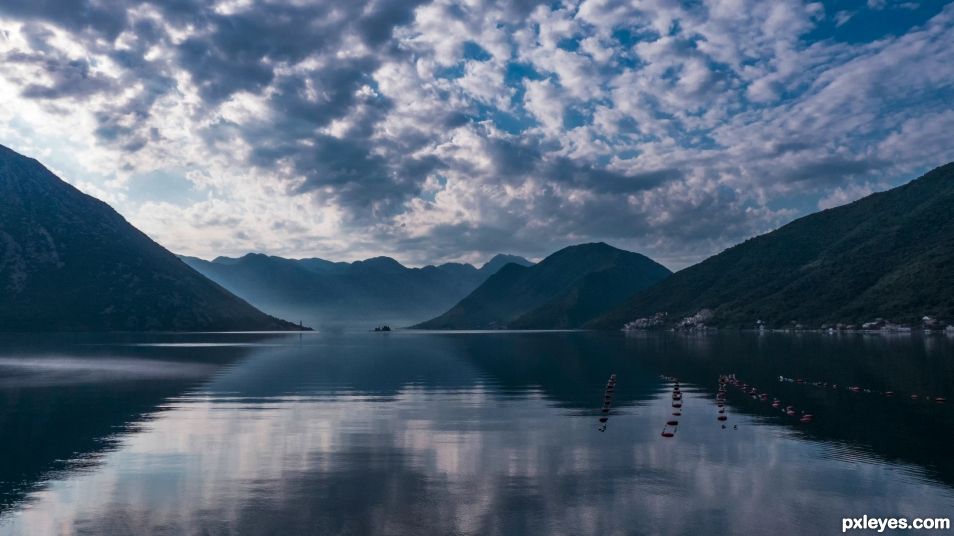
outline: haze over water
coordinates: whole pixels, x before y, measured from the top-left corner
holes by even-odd
[[[953,406],[924,399],[954,396],[954,339],[942,336],[911,336],[731,333],[699,336],[604,333],[449,333],[395,332],[282,335],[221,334],[4,337],[0,352],[0,534],[198,534],[238,533],[247,534],[682,534],[840,533],[841,518],[862,516],[950,517],[954,509]],[[734,372],[739,379],[815,417],[807,424],[730,387],[725,425],[716,419],[718,376]],[[603,388],[612,372],[618,379],[605,429],[601,431]],[[673,417],[671,376],[679,376],[684,397],[681,417]],[[660,437],[666,421],[680,421],[673,439]],[[779,377],[805,379],[805,383],[779,381]]]

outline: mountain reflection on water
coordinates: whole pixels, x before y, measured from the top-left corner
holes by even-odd
[[[4,434],[0,472],[0,533],[161,533],[514,534],[834,532],[848,516],[949,516],[954,499],[954,463],[948,454],[954,428],[952,405],[784,382],[778,376],[864,386],[874,391],[954,396],[954,342],[950,338],[768,334],[701,335],[590,333],[442,333],[396,332],[340,334],[216,334],[9,338],[0,345],[0,427]],[[727,372],[816,416],[812,424],[803,424],[760,401],[730,389],[726,427],[716,420],[717,377]],[[684,403],[675,438],[662,438],[659,431],[672,416],[672,384],[661,377],[680,377]],[[599,422],[607,377],[618,375],[606,424]]]

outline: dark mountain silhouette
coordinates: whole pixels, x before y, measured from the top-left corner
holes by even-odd
[[[189,257],[181,257],[185,262],[211,279],[266,311],[290,318],[301,318],[314,325],[324,326],[343,325],[377,325],[382,323],[406,325],[431,317],[446,309],[474,289],[502,266],[512,262],[523,266],[532,264],[522,257],[497,255],[479,269],[469,264],[453,263],[409,269],[390,257],[378,257],[356,262],[334,262],[316,258],[290,259],[260,254],[248,254],[240,258],[220,257],[210,261]]]
[[[746,241],[680,272],[656,286],[636,294],[624,304],[589,325],[593,327],[617,329],[628,321],[661,312],[669,313],[669,319],[677,319],[706,308],[713,310],[712,325],[752,327],[758,319],[770,326],[785,326],[794,321],[814,328],[824,323],[859,323],[879,317],[897,322],[918,322],[925,314],[949,321],[954,320],[954,163],[950,163],[902,186],[838,207],[800,218],[772,232]]]
[[[127,222],[107,204],[81,192],[58,178],[38,162],[0,145],[0,331],[276,330],[297,328],[292,324],[266,315],[193,270]]]
[[[603,243],[591,243],[564,248],[531,267],[508,264],[448,311],[433,319],[415,326],[422,329],[455,329],[528,328],[548,329],[577,327],[600,313],[617,304],[636,291],[647,287],[667,277],[671,272],[661,265],[642,255],[618,249]]]

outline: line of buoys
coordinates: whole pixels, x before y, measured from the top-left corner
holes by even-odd
[[[612,373],[609,378],[603,392],[603,403],[601,409],[602,416],[599,419],[600,425],[597,429],[601,432],[605,432],[607,426],[608,418],[612,404],[613,394],[615,390],[616,382],[616,374]]]
[[[762,392],[755,386],[749,385],[739,380],[734,374],[726,375],[720,376],[720,390],[717,396],[717,402],[723,401],[725,397],[725,385],[731,385],[737,388],[743,393],[760,402],[768,402],[771,396],[766,392]],[[788,405],[782,408],[783,404],[781,400],[777,398],[772,398],[771,407],[775,409],[779,409],[788,416],[793,417],[799,417],[799,421],[806,424],[812,422],[814,417],[813,415],[804,411],[798,412],[794,406]],[[794,383],[805,383],[802,378],[790,380]],[[718,420],[724,420],[721,413]]]
[[[682,403],[682,395],[678,378],[672,377],[663,377],[663,378],[673,382],[672,401],[673,399],[672,406],[674,409],[672,415],[677,417],[682,415],[681,411]],[[665,438],[673,438],[676,432],[678,425],[678,420],[674,419],[670,419],[665,424],[661,432],[661,436]]]
[[[822,388],[830,388],[834,390],[839,390],[839,384],[820,381],[807,381],[801,378],[793,378],[782,376],[778,376],[778,382],[801,384]],[[893,398],[898,394],[890,390],[883,391],[875,390],[858,385],[848,385],[843,388],[851,393],[876,394],[889,398]],[[906,397],[912,400],[924,400],[929,402],[944,403],[947,399],[943,396],[928,396],[914,393]]]
[[[726,414],[725,402],[727,394],[727,386],[729,382],[729,377],[727,376],[720,375],[719,380],[719,384],[716,396],[717,416],[717,420],[721,422],[726,421],[728,417]],[[725,428],[724,424],[722,428]]]

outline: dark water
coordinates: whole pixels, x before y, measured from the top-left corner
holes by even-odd
[[[0,534],[839,534],[843,516],[954,517],[954,402],[936,403],[934,397],[954,398],[954,339],[938,336],[861,336],[724,334],[703,336],[542,333],[431,334],[394,332],[389,334],[215,335],[4,337],[0,342]],[[721,373],[729,373],[771,395],[766,403],[731,388],[727,396],[727,421],[718,422],[715,395]],[[684,398],[674,438],[659,435],[672,414],[671,383],[660,376],[679,376]],[[611,372],[619,378],[606,424],[599,423],[604,387]],[[774,397],[796,408],[796,418],[770,407]],[[812,423],[799,423],[802,410],[815,415]],[[779,382],[779,375],[806,383]]]

